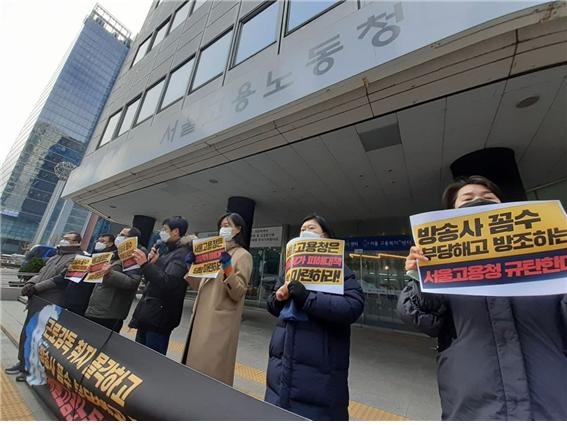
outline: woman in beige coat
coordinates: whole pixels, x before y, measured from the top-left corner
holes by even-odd
[[[246,226],[241,216],[235,213],[230,213],[221,217],[218,222],[219,234],[225,238],[226,250],[220,258],[222,269],[215,278],[197,278],[186,276],[186,280],[193,289],[198,290],[189,327],[189,333],[182,360],[184,364],[213,378],[232,386],[234,379],[234,371],[241,319],[246,294],[252,270],[252,257],[245,247]],[[194,254],[190,253],[185,260],[189,265],[194,261]]]

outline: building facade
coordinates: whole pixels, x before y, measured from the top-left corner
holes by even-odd
[[[71,168],[79,165],[81,161],[115,80],[128,53],[131,41],[130,33],[98,4],[85,20],[84,25],[26,122],[2,167],[0,184],[2,229],[1,234],[1,249],[3,253],[18,253],[32,242],[51,243],[63,232],[72,230],[81,231],[89,212],[78,205],[60,198],[64,181],[58,184],[61,176],[56,173],[56,166],[62,163]]]
[[[558,198],[565,202],[567,146],[566,110],[567,79],[567,5],[563,2],[521,1],[468,2],[296,1],[189,1],[183,2],[154,2],[127,58],[92,137],[82,165],[72,172],[63,195],[114,221],[129,224],[135,216],[157,226],[170,215],[186,215],[192,232],[214,232],[216,220],[237,196],[252,202],[254,229],[252,249],[256,267],[248,299],[261,304],[280,271],[282,246],[298,233],[301,218],[314,210],[330,220],[339,236],[347,240],[347,260],[368,295],[363,323],[401,327],[394,305],[403,283],[403,259],[411,243],[408,215],[439,208],[441,192],[457,173],[482,173],[499,183],[512,198]],[[462,159],[471,153],[477,158],[467,170]]]

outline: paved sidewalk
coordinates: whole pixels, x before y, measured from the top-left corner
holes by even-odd
[[[353,325],[351,345],[351,364],[349,374],[349,382],[351,401],[349,410],[352,420],[438,420],[440,416],[440,406],[435,375],[435,340],[426,337],[394,331]],[[263,398],[265,387],[265,372],[267,367],[269,342],[276,319],[262,309],[246,307],[242,321],[236,365],[235,388],[258,398]],[[25,316],[24,305],[17,301],[0,301],[0,317],[3,329],[17,340]],[[192,305],[192,300],[186,300],[181,324],[172,334],[167,356],[179,362],[184,347]],[[13,359],[4,358],[5,345],[11,345],[15,360],[16,348],[4,336],[2,340],[2,367],[13,364]],[[133,339],[136,331],[125,326],[120,333],[125,337]],[[38,409],[31,407],[32,413]]]

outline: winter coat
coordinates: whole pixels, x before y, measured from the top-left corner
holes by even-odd
[[[66,246],[57,248],[57,253],[53,257],[49,258],[38,274],[29,279],[27,283],[33,283],[38,296],[54,304],[61,306],[64,304],[63,296],[65,287],[58,287],[52,279],[65,273],[69,265],[74,259],[76,255],[83,255],[84,253],[79,246]]]
[[[399,296],[398,311],[405,322],[415,325],[421,331],[439,340],[437,360],[439,393],[441,399],[443,420],[567,420],[567,295],[528,297],[493,297],[431,294],[421,293],[418,282],[411,280]]]
[[[225,279],[221,270],[215,279],[202,279],[191,277],[185,278],[198,292],[194,304],[189,326],[189,333],[182,362],[188,366],[228,385],[233,385],[238,339],[245,297],[248,287],[252,270],[252,256],[246,249],[237,246],[227,251],[232,257],[233,273]]]
[[[350,325],[360,317],[364,307],[364,294],[353,272],[345,265],[344,295],[339,295],[310,291],[302,310],[308,315],[308,321],[287,321],[279,320],[270,341],[265,400],[292,412],[313,420],[348,420],[348,409],[349,399],[348,378],[350,342]],[[277,317],[286,303],[275,300],[275,292],[283,283],[283,275],[268,300],[267,307],[269,312]]]
[[[160,256],[156,262],[152,264],[148,262],[141,266],[141,271],[147,282],[144,292],[134,311],[129,327],[169,335],[173,329],[179,325],[183,310],[183,306],[187,285],[184,279],[187,269],[184,259],[190,249],[181,240],[174,244],[168,244],[168,252]]]
[[[123,272],[122,267],[122,262],[119,260],[113,263],[111,271],[105,276],[101,284],[96,284],[91,294],[85,314],[86,317],[97,319],[109,319],[124,320],[128,315],[132,303],[142,277],[141,269],[135,269]]]

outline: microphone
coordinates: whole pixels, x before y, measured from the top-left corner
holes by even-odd
[[[153,247],[160,256],[166,253],[167,253],[168,249],[167,244],[160,239],[158,239],[154,245]]]

